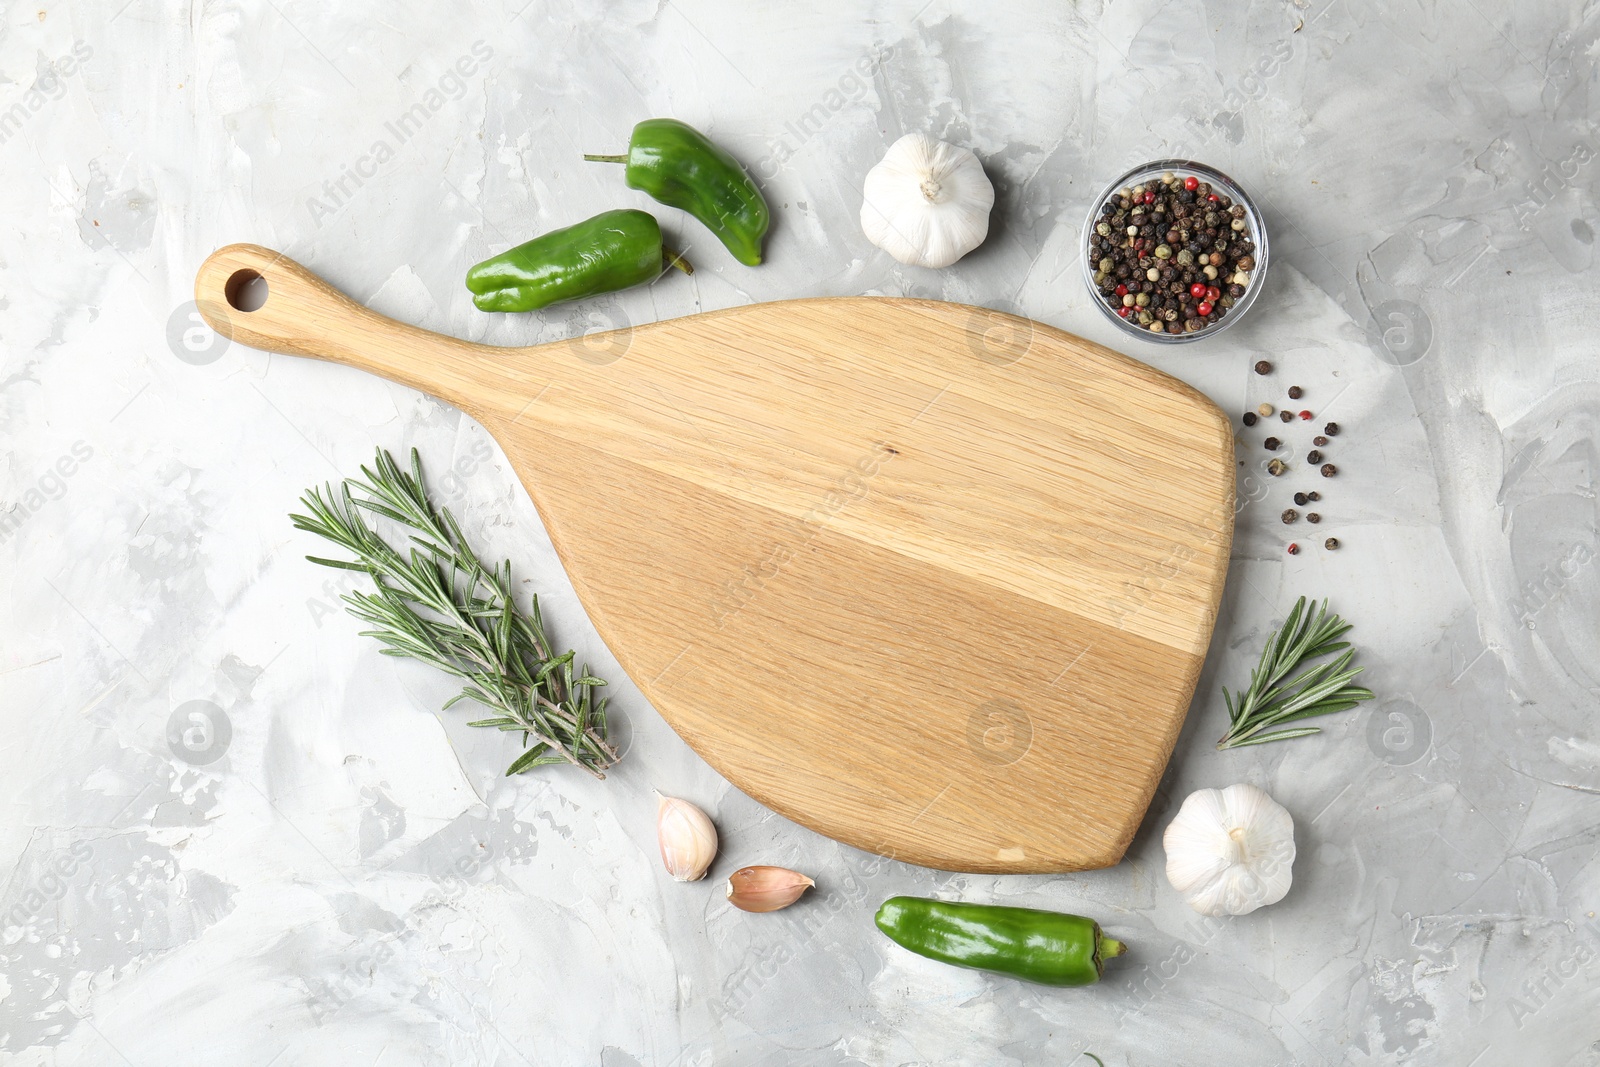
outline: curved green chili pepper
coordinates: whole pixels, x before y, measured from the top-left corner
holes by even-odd
[[[692,268],[680,256],[663,246],[659,224],[648,212],[625,209],[605,212],[578,224],[549,232],[471,267],[466,276],[466,285],[480,311],[521,312],[538,309],[549,304],[622,289],[654,280],[670,265],[692,274]]]
[[[898,896],[888,899],[877,911],[875,922],[882,932],[910,951],[945,963],[1004,974],[1047,985],[1072,986],[1093,984],[1102,977],[1104,961],[1124,953],[1126,945],[1105,936],[1095,920],[1066,913]]]
[[[770,223],[769,209],[758,187],[736,159],[689,125],[673,119],[649,119],[635,125],[626,155],[584,155],[585,160],[626,163],[625,180],[629,187],[643,191],[662,203],[685,210],[707,226],[740,262],[753,266],[762,263],[761,243]]]

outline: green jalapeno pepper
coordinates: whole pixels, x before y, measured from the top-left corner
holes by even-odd
[[[578,224],[549,232],[470,267],[465,282],[479,310],[498,312],[525,312],[558,302],[623,289],[655,279],[670,265],[692,274],[692,268],[676,253],[664,247],[657,219],[645,211],[625,209],[605,212]]]
[[[899,896],[888,899],[877,911],[875,922],[881,931],[902,946],[920,955],[958,966],[999,973],[1046,985],[1073,986],[1093,984],[1102,977],[1104,961],[1124,953],[1125,944],[1105,936],[1095,920],[1065,913]]]
[[[758,187],[736,159],[689,125],[673,119],[649,119],[635,125],[626,155],[584,155],[585,160],[626,164],[625,179],[627,186],[644,192],[660,202],[687,211],[711,230],[740,262],[753,266],[762,263],[761,243],[770,223],[769,209]]]

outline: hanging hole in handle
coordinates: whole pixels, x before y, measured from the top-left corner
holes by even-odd
[[[257,271],[250,269],[240,269],[230,276],[225,285],[225,298],[230,307],[236,310],[247,313],[256,311],[264,305],[269,295],[269,288],[265,278]]]

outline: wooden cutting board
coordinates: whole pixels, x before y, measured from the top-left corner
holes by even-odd
[[[231,245],[210,256],[196,277],[196,303],[215,330],[247,346],[356,365],[456,404],[496,437],[536,505],[587,611],[624,668],[678,734],[740,789],[789,818],[842,842],[917,864],[970,872],[1054,872],[1110,866],[1124,854],[1165,768],[1207,651],[1230,553],[1235,475],[1230,421],[1198,391],[1139,362],[1040,323],[964,305],[895,298],[828,298],[750,305],[529,348],[485,347],[403,325],[357,305],[291,260],[259,246]],[[242,313],[229,300],[255,274],[270,286],[264,307]]]

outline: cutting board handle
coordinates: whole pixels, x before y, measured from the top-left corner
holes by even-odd
[[[195,278],[195,301],[202,316],[213,329],[234,341],[257,349],[310,357],[354,366],[422,390],[473,413],[472,396],[508,374],[494,347],[479,345],[397,322],[360,305],[284,254],[253,244],[232,244],[219,249],[205,260]],[[251,311],[249,301],[256,278],[266,281],[266,300]]]

